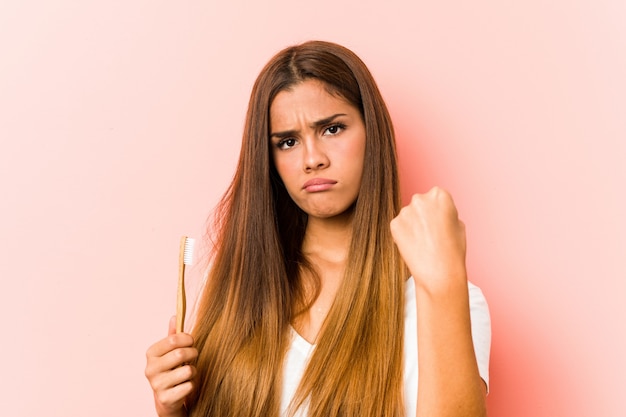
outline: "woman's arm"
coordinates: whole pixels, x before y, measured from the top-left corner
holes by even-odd
[[[419,361],[417,417],[478,417],[486,415],[485,395],[486,387],[479,374],[471,334],[468,287],[465,266],[465,231],[450,195],[439,188],[434,188],[425,194],[414,196],[411,202],[391,223],[392,234],[402,256],[415,280],[418,315],[418,349]]]
[[[418,356],[419,364],[417,416],[486,416],[485,398],[486,394],[486,387],[479,374],[471,336],[467,287],[466,283],[442,293],[433,293],[425,289],[416,288],[416,294],[418,310]]]

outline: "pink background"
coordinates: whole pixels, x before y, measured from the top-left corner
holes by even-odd
[[[350,47],[364,59],[376,77],[397,126],[405,196],[438,184],[452,191],[469,232],[468,264],[472,280],[482,287],[491,305],[494,335],[491,368],[490,416],[591,416],[624,417],[626,288],[626,167],[626,2],[618,0],[488,1],[388,1],[244,2],[133,0],[114,2],[26,0],[0,3],[0,233],[0,313],[2,318],[0,412],[3,416],[153,416],[151,392],[143,375],[145,349],[164,334],[175,304],[178,239],[181,234],[201,235],[206,217],[233,175],[250,87],[263,64],[282,47],[312,38],[336,41]]]

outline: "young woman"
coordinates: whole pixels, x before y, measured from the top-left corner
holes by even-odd
[[[202,416],[357,416],[361,417],[400,416],[484,416],[488,373],[490,325],[486,303],[479,289],[467,282],[465,263],[465,232],[449,193],[437,188],[413,196],[410,204],[401,209],[393,128],[386,106],[367,68],[355,54],[337,44],[315,41],[282,50],[263,69],[252,89],[237,172],[217,211],[218,238],[211,269],[192,334],[175,333],[171,321],[169,335],[148,349],[146,375],[154,392],[156,409],[159,417]]]

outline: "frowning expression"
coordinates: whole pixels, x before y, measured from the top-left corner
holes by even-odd
[[[315,80],[307,80],[277,94],[270,107],[270,141],[273,159],[276,169],[293,201],[311,217],[327,218],[343,214],[350,208],[357,198],[362,176],[366,142],[365,125],[358,109],[341,97],[329,93],[322,82]]]

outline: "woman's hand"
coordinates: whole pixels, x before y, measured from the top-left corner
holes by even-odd
[[[466,245],[464,224],[459,220],[457,211],[450,194],[436,186],[424,194],[415,194],[409,204],[401,210],[399,214],[391,223],[391,233],[402,256],[417,284],[430,291],[445,290],[454,278],[457,282],[461,281],[465,284],[466,278],[465,261]]]
[[[161,417],[186,417],[187,413],[184,405],[186,397],[193,391],[192,379],[195,375],[196,369],[187,363],[194,361],[199,352],[193,347],[193,337],[186,333],[176,333],[175,327],[176,323],[175,317],[171,318],[169,326],[168,336],[151,346],[146,353],[147,359],[145,374],[153,390],[157,414]]]

